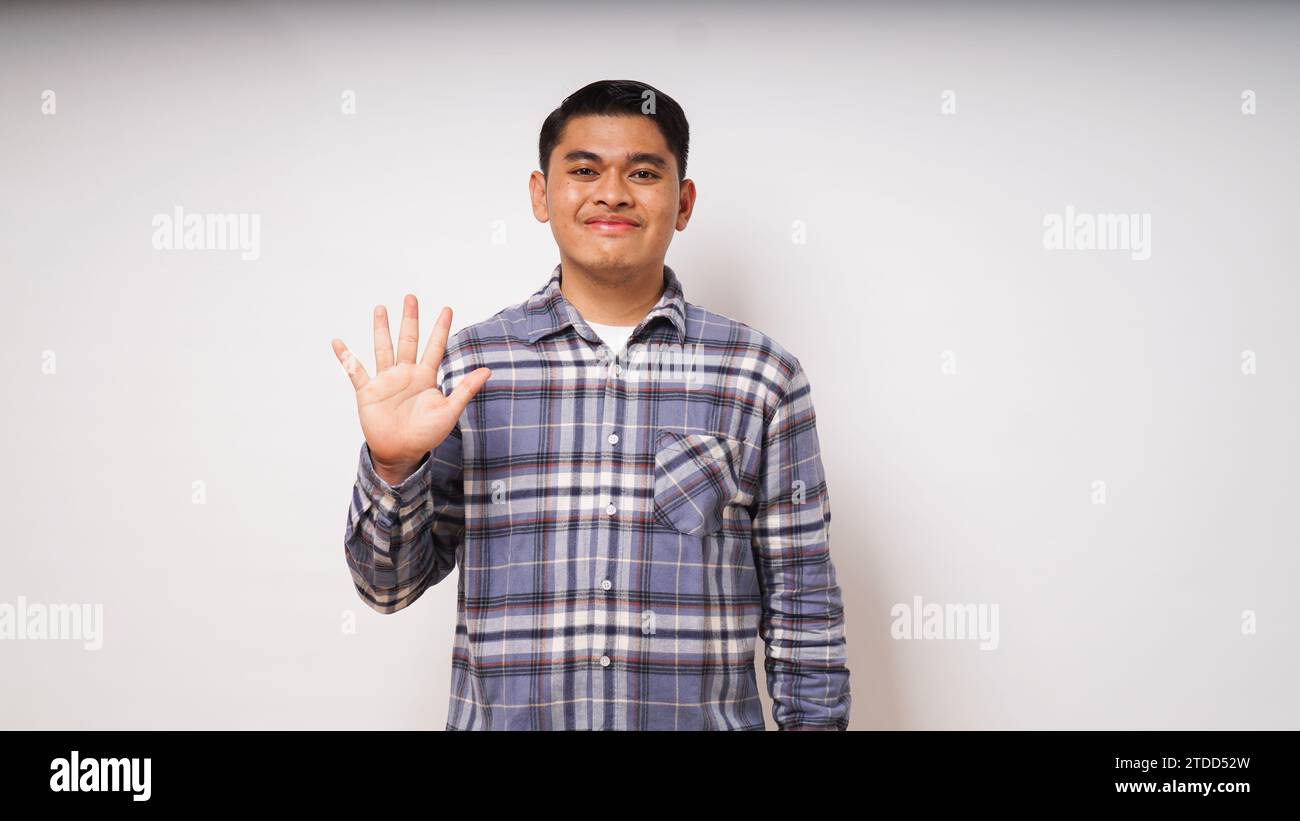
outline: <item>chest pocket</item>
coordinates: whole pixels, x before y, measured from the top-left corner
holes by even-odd
[[[656,438],[654,486],[654,514],[656,519],[679,532],[698,536],[721,530],[724,506],[736,499],[739,489],[739,477],[745,443],[741,440],[714,434],[689,434],[663,429],[658,431]]]

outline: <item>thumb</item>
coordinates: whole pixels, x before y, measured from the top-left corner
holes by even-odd
[[[472,372],[461,381],[448,397],[448,401],[453,407],[458,417],[462,413],[469,402],[479,391],[491,375],[491,370],[485,367],[481,367]]]

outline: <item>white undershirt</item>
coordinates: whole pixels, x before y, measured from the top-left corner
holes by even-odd
[[[610,349],[613,356],[617,357],[624,347],[628,338],[636,326],[617,326],[603,325],[588,321],[587,323]]]

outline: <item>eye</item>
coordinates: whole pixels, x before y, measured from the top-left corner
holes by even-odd
[[[649,174],[651,178],[659,178],[659,175],[647,169],[642,169],[634,173],[639,174]],[[641,179],[646,179],[645,177]]]
[[[581,168],[574,169],[571,173],[577,174],[582,171],[592,171],[592,169],[585,167],[579,167]]]

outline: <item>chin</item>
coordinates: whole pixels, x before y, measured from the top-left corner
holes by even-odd
[[[625,255],[612,255],[595,252],[578,257],[588,270],[602,274],[611,280],[620,281],[626,273],[633,271],[638,267],[635,260]]]

